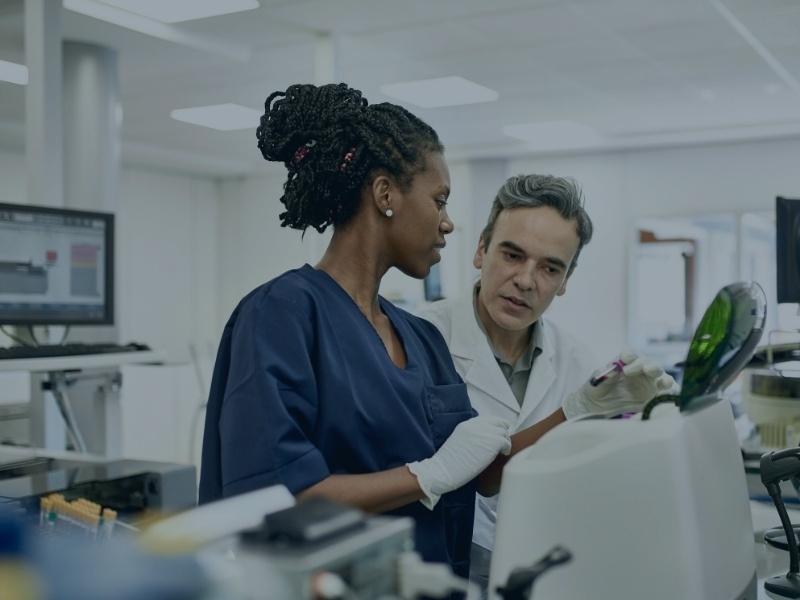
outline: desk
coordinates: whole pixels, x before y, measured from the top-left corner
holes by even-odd
[[[165,359],[164,353],[155,351],[134,351],[130,352],[109,353],[55,357],[23,359],[8,359],[0,360],[0,371],[52,372],[114,367],[125,364],[159,363]]]
[[[0,371],[30,372],[30,441],[34,446],[62,452],[66,447],[67,437],[64,419],[54,393],[46,388],[53,387],[59,392],[65,392],[79,381],[91,381],[93,387],[87,391],[88,399],[79,405],[74,420],[86,434],[87,451],[109,457],[118,457],[122,455],[121,436],[121,413],[119,395],[121,383],[120,366],[124,364],[143,364],[163,362],[165,354],[155,351],[133,351],[127,352],[26,359],[0,359]],[[73,403],[67,402],[70,411]]]

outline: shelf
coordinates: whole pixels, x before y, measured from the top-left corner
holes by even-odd
[[[0,372],[18,371],[39,372],[65,371],[119,366],[125,364],[147,364],[162,363],[166,357],[165,353],[157,351],[133,351],[129,352],[108,353],[40,358],[8,359],[0,360]]]

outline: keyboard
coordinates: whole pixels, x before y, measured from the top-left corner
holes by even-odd
[[[32,347],[26,346],[16,346],[4,348],[0,347],[0,360],[7,359],[20,359],[43,358],[76,356],[85,355],[147,351],[151,349],[143,344],[132,343],[127,345],[107,344],[91,344],[76,343],[61,345],[48,345]]]

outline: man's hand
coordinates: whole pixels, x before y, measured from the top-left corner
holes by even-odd
[[[568,419],[574,418],[581,415],[606,411],[627,406],[641,407],[655,396],[667,393],[674,394],[679,393],[680,388],[671,376],[664,372],[664,368],[632,349],[627,349],[616,358],[625,365],[621,372],[613,374],[594,386],[588,381],[580,388],[565,398],[562,404],[563,411]],[[594,378],[606,369],[599,369],[591,376]]]

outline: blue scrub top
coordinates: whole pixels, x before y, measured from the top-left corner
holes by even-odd
[[[200,504],[280,483],[296,494],[333,474],[363,474],[387,470],[432,456],[459,423],[476,415],[441,334],[431,323],[405,312],[379,296],[380,306],[391,322],[408,356],[406,369],[398,368],[391,360],[383,342],[349,295],[325,272],[306,266],[286,273],[254,290],[242,300],[225,326],[215,366],[206,415],[199,496]],[[416,548],[426,561],[449,562],[458,575],[468,576],[476,481],[444,496],[431,512],[418,501],[387,513],[415,518]]]

